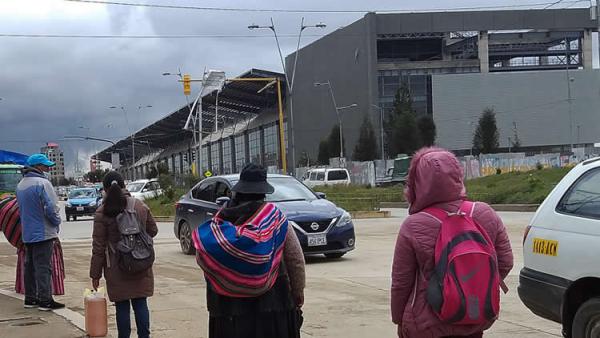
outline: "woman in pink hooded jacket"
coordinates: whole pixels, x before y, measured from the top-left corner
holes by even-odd
[[[482,337],[484,331],[492,325],[493,321],[480,325],[454,325],[443,323],[432,310],[426,299],[428,281],[434,269],[434,256],[435,246],[441,226],[440,222],[422,211],[429,207],[435,207],[450,212],[456,212],[466,198],[466,192],[463,182],[463,173],[461,165],[453,154],[440,148],[424,148],[417,152],[412,159],[405,193],[409,206],[409,216],[402,225],[397,240],[392,269],[391,302],[392,321],[398,325],[398,336],[414,338],[463,337]],[[486,231],[496,250],[500,276],[503,280],[513,268],[513,257],[507,232],[500,218],[490,206],[482,202],[476,202],[473,207],[473,219]]]

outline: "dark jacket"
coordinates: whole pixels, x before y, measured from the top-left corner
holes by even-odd
[[[97,210],[94,220],[92,256],[91,260],[90,275],[91,279],[100,279],[103,273],[106,281],[107,290],[109,298],[112,302],[116,302],[131,299],[149,297],[153,295],[154,285],[154,281],[152,268],[138,274],[130,275],[121,271],[117,265],[115,254],[111,250],[109,243],[114,248],[121,237],[116,221],[114,217],[109,217],[103,214],[103,206]],[[136,212],[140,220],[141,224],[145,224],[147,233],[154,238],[158,232],[156,223],[149,209],[143,202],[136,200],[135,207]]]

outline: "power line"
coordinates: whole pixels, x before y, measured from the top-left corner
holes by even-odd
[[[169,9],[199,10],[204,11],[241,12],[255,12],[278,13],[306,13],[333,14],[357,14],[370,12],[389,13],[406,13],[415,12],[446,11],[476,10],[491,9],[516,8],[546,6],[550,7],[557,2],[549,2],[526,4],[482,6],[447,8],[417,9],[389,9],[369,10],[365,9],[359,10],[336,10],[314,9],[276,9],[254,8],[236,8],[214,7],[189,6],[156,4],[149,4],[132,2],[114,1],[86,0],[65,0],[63,1],[93,4],[113,5],[124,6]],[[579,2],[583,2],[578,0],[563,1],[568,3]]]
[[[183,39],[222,38],[267,38],[272,39],[273,35],[87,35],[65,34],[22,34],[0,33],[0,37],[9,38],[54,38],[99,39]],[[297,34],[286,34],[282,35],[278,35],[278,37],[285,38],[297,38]],[[304,36],[321,37],[325,35],[306,35]]]
[[[562,2],[563,2],[563,0],[559,0],[555,2],[550,4],[543,8],[545,9],[549,9],[549,8],[559,4]]]

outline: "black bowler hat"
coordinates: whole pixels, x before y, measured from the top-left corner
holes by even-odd
[[[261,166],[253,163],[248,163],[242,170],[240,174],[240,180],[231,190],[234,192],[248,194],[271,194],[274,192],[274,188],[267,181],[267,173],[265,169]]]

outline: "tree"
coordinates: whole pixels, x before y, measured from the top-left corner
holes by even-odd
[[[328,137],[327,144],[328,144],[329,152],[329,158],[339,157],[340,151],[340,135],[339,124],[336,124],[332,129]],[[344,145],[344,153],[346,156],[346,148]]]
[[[389,153],[393,156],[403,153],[410,154],[414,153],[420,146],[419,134],[417,131],[417,124],[414,110],[412,106],[413,102],[408,84],[404,82],[398,90],[394,103],[394,110],[390,116],[387,125],[389,126],[387,130]]]
[[[478,126],[473,137],[473,148],[480,153],[496,153],[499,146],[499,133],[497,127],[495,113],[493,108],[488,107],[484,109],[483,113],[479,119]]]
[[[521,143],[521,141],[518,134],[518,131],[516,122],[513,121],[513,138],[511,142],[512,144],[513,151],[516,152],[520,151]]]
[[[435,144],[436,134],[436,127],[433,118],[428,115],[419,118],[417,123],[420,135],[420,137],[423,146],[432,146]]]
[[[377,144],[374,130],[371,121],[366,114],[361,125],[359,138],[354,150],[352,158],[356,161],[371,161],[376,159],[377,155]]]
[[[146,174],[146,178],[148,179],[152,179],[158,177],[159,174],[156,168],[157,167],[151,166]]]
[[[327,140],[321,140],[320,144],[319,145],[318,158],[317,160],[319,164],[324,165],[328,164],[329,162],[329,146]]]
[[[85,174],[84,175],[84,179],[89,182],[93,183],[97,183],[102,181],[104,177],[104,176],[108,171],[108,169],[105,170],[97,169],[95,171],[91,171]]]

